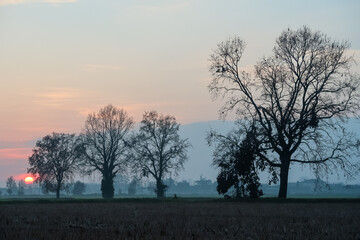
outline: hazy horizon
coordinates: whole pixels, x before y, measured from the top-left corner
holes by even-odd
[[[189,159],[184,165],[184,170],[180,172],[178,176],[173,175],[170,177],[178,181],[186,180],[193,183],[201,177],[215,181],[218,174],[219,169],[212,166],[212,156],[214,148],[213,147],[209,147],[205,139],[207,134],[211,130],[215,130],[220,133],[225,134],[234,129],[236,126],[233,121],[212,120],[214,121],[207,121],[190,123],[181,125],[179,133],[182,138],[188,138],[192,146],[188,151]],[[6,179],[14,175],[16,182],[32,174],[25,174],[28,166],[28,158],[31,154],[32,149],[35,145],[36,141],[40,139],[40,137],[23,143],[23,153],[22,157],[17,157],[15,162],[10,158],[12,157],[10,152],[0,152],[5,158],[9,157],[8,161],[12,161],[12,164],[10,164],[5,167],[0,168],[0,188],[5,187]],[[317,178],[308,166],[302,166],[299,164],[290,167],[289,182],[295,182],[307,179],[312,179]],[[339,183],[360,184],[360,176],[356,176],[355,179],[348,181],[342,176],[342,172],[340,170],[339,175],[329,175],[329,179],[322,179],[331,183]],[[90,176],[80,176],[78,173],[75,180],[98,183],[101,183],[101,176],[97,174]],[[270,176],[267,172],[260,173],[260,182],[266,184]],[[353,131],[360,130],[360,126],[353,124],[359,122],[350,122],[349,126]],[[8,145],[0,145],[0,149],[3,147],[10,146]],[[4,142],[0,142],[0,144],[4,144]]]

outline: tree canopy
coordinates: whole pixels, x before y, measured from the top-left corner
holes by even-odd
[[[10,195],[14,194],[17,189],[16,181],[15,180],[13,176],[11,176],[8,178],[7,179],[6,183],[7,193]]]
[[[96,113],[89,114],[83,131],[81,135],[82,149],[82,160],[81,164],[83,168],[84,172],[91,173],[95,171],[101,173],[102,177],[101,188],[102,194],[104,198],[113,198],[114,193],[113,180],[117,174],[125,171],[128,165],[127,156],[129,149],[127,141],[130,131],[133,127],[134,123],[131,117],[123,110],[113,106],[114,105],[107,105]]]
[[[219,194],[227,195],[231,189],[233,190],[231,194],[236,198],[257,198],[263,195],[262,190],[260,190],[260,184],[258,175],[258,171],[261,171],[267,168],[274,173],[274,170],[267,163],[262,161],[258,156],[259,146],[259,142],[257,138],[257,129],[253,126],[247,129],[241,128],[232,131],[225,136],[214,131],[209,132],[207,139],[209,145],[215,145],[215,149],[213,153],[213,165],[220,168],[220,171],[217,178],[217,190]],[[277,182],[276,174],[269,182]]]
[[[279,198],[286,198],[289,169],[291,163],[310,164],[316,174],[328,173],[341,168],[349,177],[359,167],[349,159],[356,151],[359,142],[344,126],[344,122],[350,118],[359,115],[359,76],[351,71],[352,57],[347,54],[350,43],[334,41],[321,32],[313,31],[306,26],[296,30],[288,29],[282,32],[276,41],[272,56],[263,58],[254,67],[254,72],[241,70],[240,62],[246,45],[244,41],[238,37],[231,38],[219,44],[217,48],[210,57],[212,80],[208,87],[215,99],[219,97],[226,98],[225,103],[220,111],[221,116],[225,116],[230,111],[235,110],[239,118],[253,122],[262,135],[257,138],[261,139],[259,157],[273,167],[280,171],[280,183]]]
[[[170,173],[176,173],[183,168],[183,166],[188,157],[187,154],[187,149],[190,145],[187,139],[181,139],[179,135],[179,130],[180,124],[176,122],[175,117],[168,115],[161,115],[154,111],[144,113],[141,123],[139,131],[137,135],[133,137],[132,145],[133,147],[133,163],[134,169],[142,171],[143,176],[152,176],[156,181],[156,192],[158,197],[164,197],[166,187],[163,182],[165,176]]]
[[[72,190],[72,194],[77,196],[81,195],[85,192],[86,188],[86,186],[83,182],[79,181],[76,181],[73,186]]]
[[[36,146],[32,149],[33,153],[28,159],[30,167],[28,168],[28,172],[36,176],[35,182],[42,183],[48,192],[56,192],[56,197],[60,198],[60,191],[65,189],[68,181],[72,181],[74,175],[77,168],[76,159],[77,161],[77,139],[75,134],[56,133],[52,133],[52,135],[48,135],[37,141]]]

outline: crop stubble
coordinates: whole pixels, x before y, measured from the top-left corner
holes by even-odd
[[[29,203],[0,205],[0,239],[360,239],[360,203],[266,203],[206,201],[194,202],[171,202],[155,201],[133,202],[62,203],[45,203],[37,204]]]

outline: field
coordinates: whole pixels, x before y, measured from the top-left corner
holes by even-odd
[[[155,199],[124,199],[111,201],[91,200],[38,200],[4,201],[0,202],[0,239],[360,239],[360,203],[359,199],[343,200],[305,200],[295,199],[284,201],[280,201],[273,199],[263,199],[253,202],[246,202],[228,201],[216,199],[168,199],[159,201]]]

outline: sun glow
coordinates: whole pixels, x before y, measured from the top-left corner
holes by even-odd
[[[26,177],[24,180],[26,184],[32,184],[34,181],[35,180],[31,177]]]

